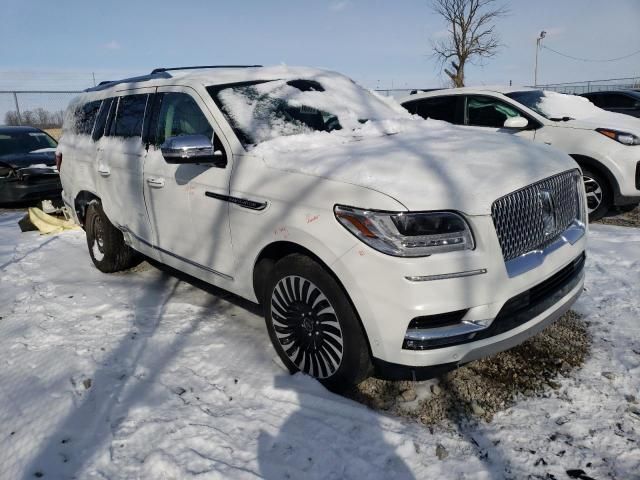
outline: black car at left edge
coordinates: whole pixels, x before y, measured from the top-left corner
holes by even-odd
[[[57,143],[48,133],[36,128],[23,126],[0,126],[0,204],[7,205],[47,199],[55,200],[60,198],[62,189],[55,159],[55,150]]]

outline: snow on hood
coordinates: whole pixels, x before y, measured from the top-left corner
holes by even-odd
[[[509,136],[463,129],[438,120],[424,120],[415,116],[406,120],[371,121],[354,131],[316,132],[277,138],[263,143],[254,148],[250,153],[262,157],[269,167],[350,183],[382,192],[394,198],[411,210],[453,209],[474,215],[490,214],[492,204],[495,199],[546,177],[578,167],[568,155],[545,145],[536,145],[527,140]],[[369,204],[360,207],[376,208]]]
[[[52,150],[46,149],[46,151],[42,151],[25,153],[17,153],[0,156],[0,163],[8,165],[14,168],[30,168],[34,165],[42,165],[46,168],[55,165],[55,158]]]
[[[542,112],[547,118],[557,118],[570,117],[577,122],[570,121],[566,122],[566,127],[589,128],[612,128],[635,133],[640,133],[640,119],[628,115],[607,111],[597,107],[586,98],[574,95],[570,95],[545,90],[536,105],[536,108]]]
[[[39,163],[41,164],[35,164],[29,165],[22,168],[35,169],[56,169],[55,165],[47,165],[43,163]]]

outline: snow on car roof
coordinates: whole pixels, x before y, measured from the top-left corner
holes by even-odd
[[[267,67],[229,68],[209,68],[162,71],[152,74],[128,78],[102,84],[86,90],[88,92],[93,92],[111,90],[123,90],[150,86],[184,84],[200,84],[205,86],[247,82],[261,80],[271,80],[282,79],[287,80],[314,77],[320,75],[340,77],[345,77],[337,72],[307,67],[294,67],[283,65]]]

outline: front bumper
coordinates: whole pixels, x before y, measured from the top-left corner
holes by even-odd
[[[557,294],[552,300],[521,316],[505,330],[500,330],[497,325],[509,323],[509,319],[503,322],[510,301],[552,279],[582,256],[586,246],[586,235],[550,251],[535,268],[510,277],[502,255],[491,216],[467,217],[475,234],[476,248],[472,251],[453,252],[422,258],[393,258],[358,245],[331,266],[345,286],[365,328],[376,366],[402,366],[414,370],[460,364],[512,347],[540,330],[568,310],[582,290],[583,278],[582,266],[571,278],[573,282],[569,290],[553,284],[547,294]],[[406,348],[407,335],[413,319],[440,315],[460,311],[464,314],[458,320],[468,325],[487,327],[458,332],[461,336],[452,343],[449,339],[430,348]],[[479,272],[473,275],[440,279],[440,275],[449,274],[453,272]],[[406,278],[426,275],[436,278],[432,281],[412,282]],[[460,323],[452,330],[454,334],[442,337],[455,337]]]
[[[32,176],[22,179],[13,178],[7,179],[0,179],[0,203],[5,204],[25,202],[48,199],[54,200],[60,198],[62,189],[60,179],[58,175],[46,175],[44,176]]]

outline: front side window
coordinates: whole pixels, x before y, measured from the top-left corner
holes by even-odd
[[[124,138],[137,137],[141,137],[145,110],[148,96],[147,94],[138,94],[120,97],[115,117],[112,123],[110,135]]]
[[[473,126],[477,126],[497,128],[502,128],[506,120],[513,117],[521,116],[519,111],[502,101],[488,96],[468,96],[466,104],[466,112],[467,124]]]
[[[153,139],[152,143],[158,145],[162,145],[166,139],[177,136],[186,135],[203,135],[210,139],[213,137],[213,129],[209,122],[200,108],[192,97],[187,94],[170,92],[171,93],[162,93],[157,96],[157,103],[156,108],[158,112],[157,121],[155,130],[152,134]]]
[[[441,120],[453,123],[460,123],[455,121],[457,116],[456,114],[459,96],[442,96],[422,99],[409,102],[404,105],[410,112],[418,115],[425,119],[429,118],[437,120]]]

